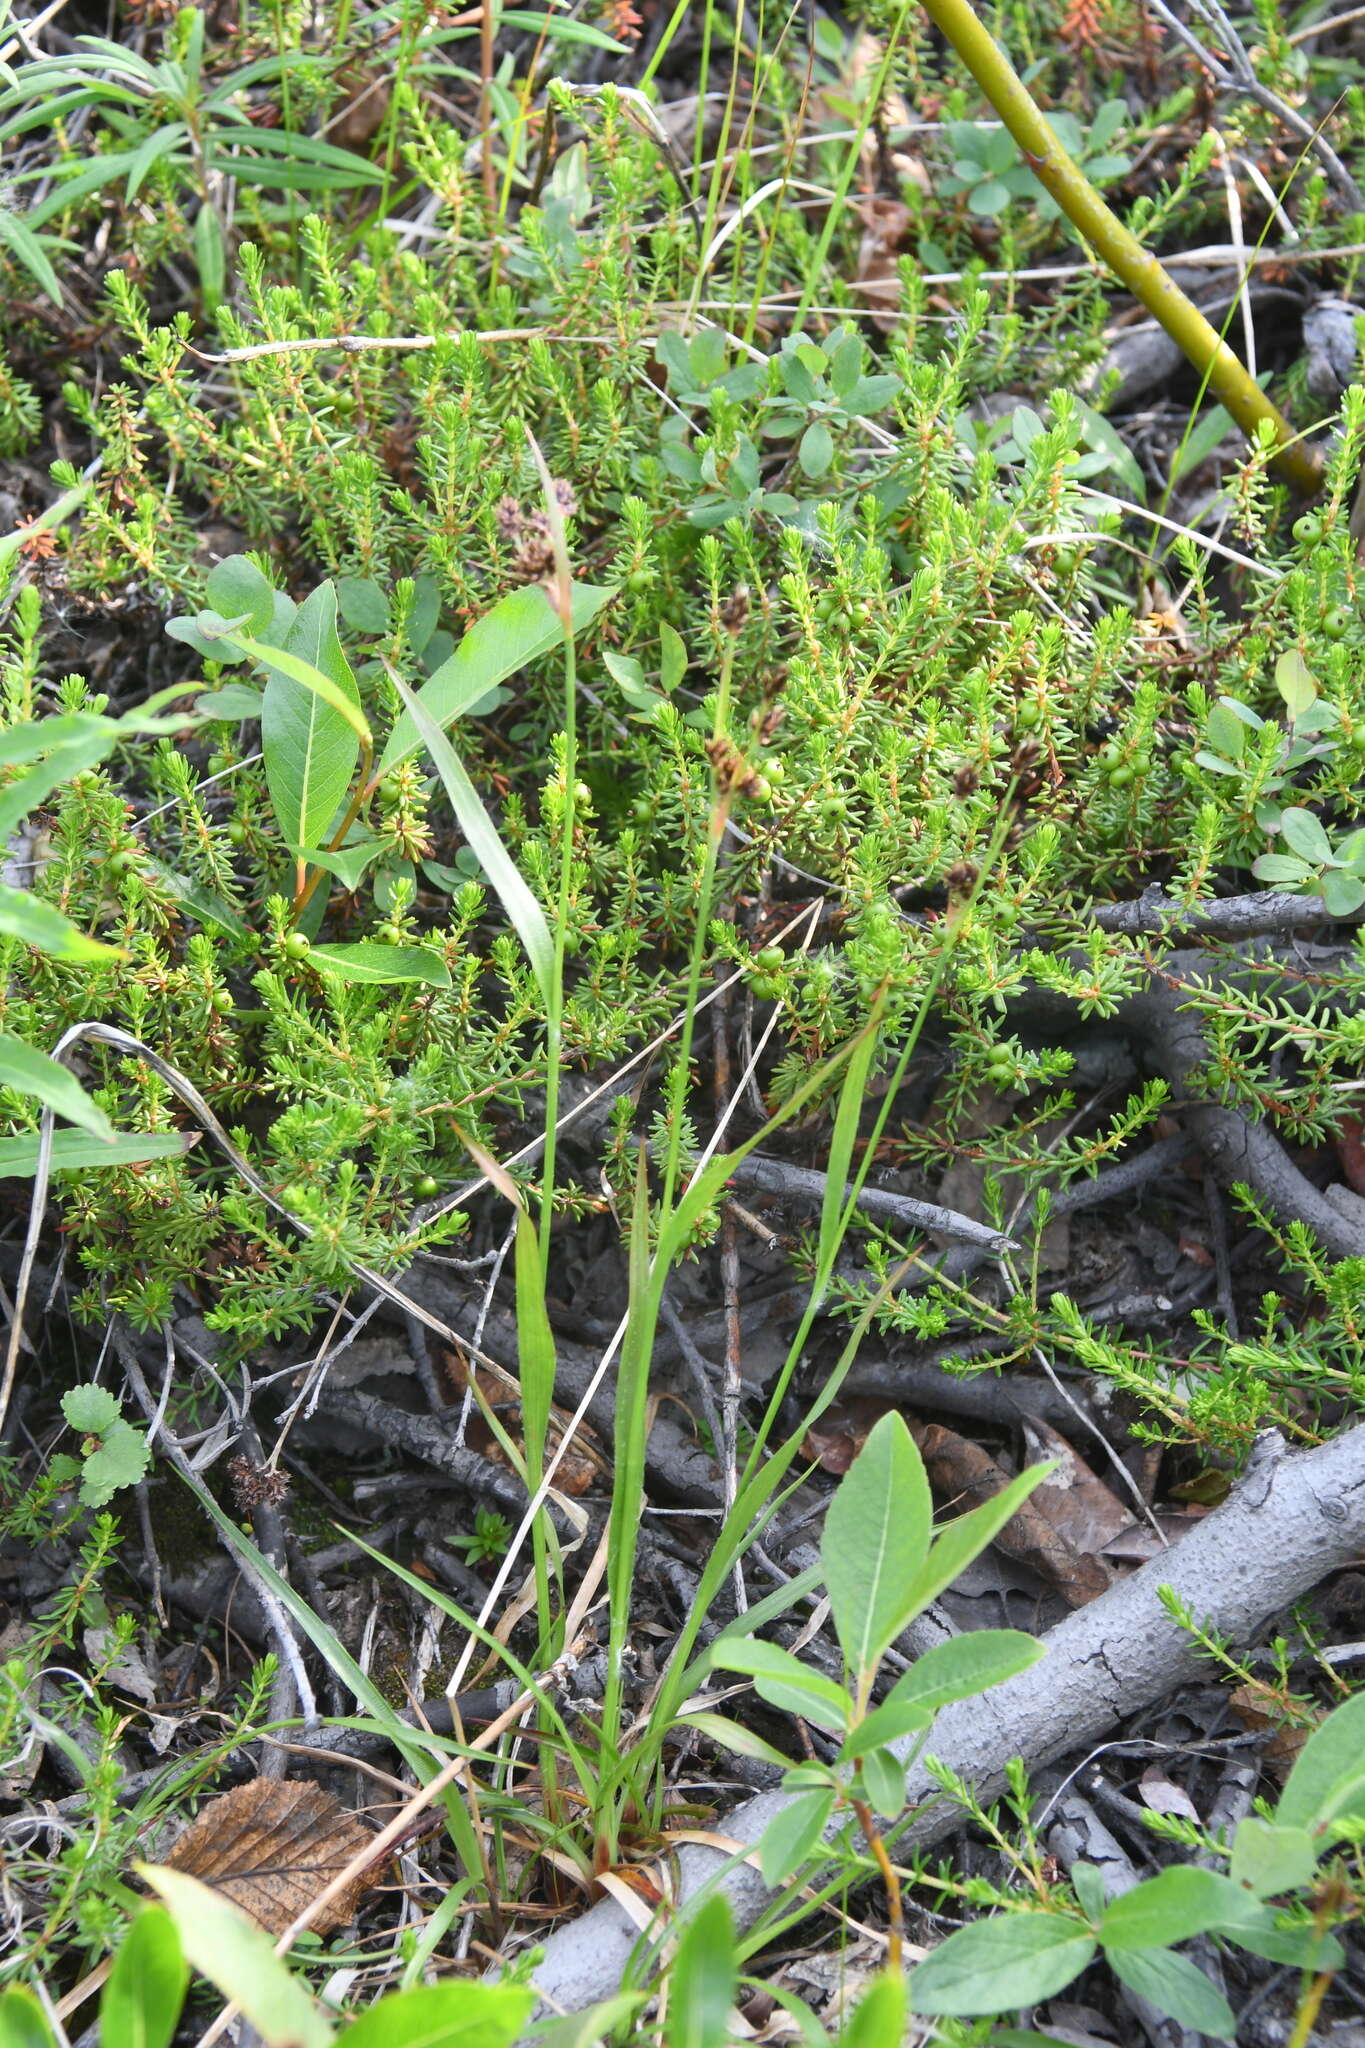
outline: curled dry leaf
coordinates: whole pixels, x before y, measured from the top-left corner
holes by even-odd
[[[1028,1416],[1021,1425],[1030,1462],[1056,1461],[1057,1469],[1035,1489],[1030,1501],[1064,1536],[1075,1552],[1100,1552],[1133,1524],[1134,1515],[1067,1440],[1041,1418]]]
[[[1187,1791],[1172,1780],[1159,1764],[1152,1764],[1143,1772],[1138,1788],[1143,1804],[1155,1812],[1166,1814],[1175,1814],[1199,1824],[1202,1817]]]
[[[1080,1607],[1107,1591],[1111,1582],[1109,1570],[1097,1556],[1076,1550],[1045,1512],[1038,1507],[1036,1493],[996,1536],[994,1545],[1007,1556],[1036,1570],[1053,1585],[1070,1607]],[[955,1513],[965,1513],[998,1494],[1009,1482],[1010,1476],[983,1450],[947,1427],[910,1423],[935,1491],[949,1500]]]
[[[208,1883],[253,1916],[270,1934],[279,1935],[372,1838],[369,1830],[320,1786],[285,1780],[255,1780],[209,1802],[176,1843],[165,1864]],[[311,1923],[319,1935],[334,1931],[352,1919],[360,1897],[377,1880],[381,1863],[367,1869]]]

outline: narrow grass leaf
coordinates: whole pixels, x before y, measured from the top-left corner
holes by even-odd
[[[307,958],[321,971],[352,983],[387,984],[417,983],[442,989],[451,987],[450,973],[443,960],[425,948],[393,946],[371,941],[315,946]]]
[[[80,1131],[57,1130],[53,1134],[49,1172],[87,1172],[100,1168],[143,1164],[159,1158],[183,1156],[197,1140],[194,1132],[175,1132],[153,1136],[134,1133],[119,1133],[109,1142]],[[36,1134],[0,1139],[0,1178],[31,1178],[37,1171],[40,1140]]]
[[[523,945],[544,1001],[551,1003],[554,984],[554,947],[544,911],[509,856],[476,790],[450,744],[417,697],[391,668],[389,673],[423,744],[431,755],[468,844],[472,848]]]
[[[416,699],[429,724],[442,729],[507,677],[564,643],[563,625],[546,591],[538,583],[510,592],[470,628],[452,654],[433,672]],[[398,719],[381,757],[380,772],[386,772],[428,742],[412,710]],[[614,588],[575,583],[571,589],[571,613],[575,636],[583,632],[615,592]]]
[[[99,962],[120,960],[128,957],[121,949],[103,944],[86,936],[77,926],[54,907],[31,893],[0,884],[0,933],[16,938],[35,949],[53,957],[73,962]]]

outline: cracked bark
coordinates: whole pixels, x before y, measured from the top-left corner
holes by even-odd
[[[1204,1669],[1197,1647],[1170,1617],[1157,1594],[1168,1585],[1206,1623],[1238,1645],[1248,1644],[1272,1617],[1307,1594],[1324,1575],[1349,1563],[1365,1540],[1365,1424],[1312,1450],[1288,1454],[1277,1434],[1263,1436],[1231,1497],[1189,1532],[1175,1549],[1155,1559],[1043,1637],[1048,1654],[1032,1669],[985,1694],[945,1708],[930,1735],[931,1750],[989,1801],[1004,1787],[1006,1763],[1016,1755],[1034,1769],[1106,1737],[1120,1719],[1149,1707]],[[638,1932],[610,1898],[550,1936],[533,1980],[548,2005],[577,2011],[618,1991],[637,1941]],[[771,1899],[756,1869],[695,1843],[677,1850],[675,1889],[665,1870],[659,1880],[684,1902],[717,1878],[741,1930],[753,1925]],[[916,1812],[899,1838],[900,1847],[932,1845],[960,1825],[959,1811],[943,1802],[922,1764],[912,1764],[907,1775],[906,1802]],[[751,1799],[717,1824],[717,1831],[751,1848],[790,1799],[777,1790]]]

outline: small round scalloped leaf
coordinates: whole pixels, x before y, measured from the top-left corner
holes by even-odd
[[[69,1426],[84,1434],[102,1434],[121,1418],[120,1402],[108,1389],[94,1384],[83,1384],[70,1389],[62,1395],[60,1403],[63,1415]]]

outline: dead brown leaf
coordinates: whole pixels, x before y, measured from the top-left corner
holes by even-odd
[[[1111,1581],[1107,1567],[1097,1556],[1077,1550],[1036,1504],[1034,1496],[1012,1517],[994,1539],[996,1547],[1005,1555],[1032,1568],[1053,1585],[1070,1607],[1080,1607],[1109,1589]],[[998,1494],[1009,1482],[1009,1476],[985,1451],[951,1429],[911,1422],[910,1427],[935,1490],[949,1499],[958,1512],[966,1512]]]
[[[1067,1440],[1041,1418],[1025,1417],[1022,1427],[1031,1462],[1056,1461],[1059,1468],[1037,1487],[1030,1500],[1064,1536],[1074,1551],[1092,1553],[1101,1551],[1134,1523],[1134,1515]]]
[[[253,1916],[270,1933],[278,1936],[371,1839],[371,1833],[324,1788],[303,1782],[257,1779],[209,1802],[177,1841],[165,1863],[206,1882]],[[381,1864],[363,1873],[311,1922],[315,1931],[324,1935],[350,1922],[361,1895],[377,1881]]]

